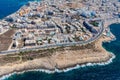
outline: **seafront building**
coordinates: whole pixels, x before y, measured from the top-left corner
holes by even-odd
[[[60,1],[52,0],[44,0],[40,2],[30,2],[25,5],[21,8],[15,13],[11,15],[6,17],[4,20],[0,21],[0,34],[8,30],[13,29],[15,30],[14,34],[12,36],[12,41],[10,45],[9,46],[9,50],[16,49],[29,48],[38,46],[61,45],[77,43],[82,44],[82,45],[88,43],[92,42],[97,39],[100,35],[102,35],[105,28],[103,23],[104,21],[109,19],[110,18],[118,18],[119,16],[119,10],[118,10],[120,6],[119,5],[120,3],[116,0],[115,1],[109,0],[96,0],[98,1],[92,0],[75,0],[77,1],[69,0],[58,0]],[[107,35],[108,31],[106,31],[105,30],[104,35]]]

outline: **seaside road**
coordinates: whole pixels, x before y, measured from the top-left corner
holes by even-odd
[[[1,51],[0,54],[4,54],[17,53],[27,51],[32,51],[42,49],[52,48],[59,47],[64,47],[62,46],[67,47],[68,46],[79,45],[77,44],[81,45],[85,45],[89,43],[91,43],[98,39],[99,39],[102,34],[104,30],[103,21],[100,27],[101,30],[99,32],[95,37],[93,37],[86,41],[73,42],[69,42],[54,44],[50,44],[38,46],[36,46],[32,48],[23,48],[12,50],[5,51]]]

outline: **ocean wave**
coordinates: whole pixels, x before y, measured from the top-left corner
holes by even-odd
[[[4,80],[15,74],[21,74],[26,72],[37,71],[46,73],[51,74],[55,73],[55,72],[59,73],[63,72],[67,72],[73,70],[86,67],[91,66],[96,66],[96,65],[100,66],[107,65],[111,63],[112,63],[113,59],[116,57],[112,52],[111,54],[113,55],[112,58],[110,58],[107,62],[95,63],[86,63],[88,64],[78,65],[78,64],[74,67],[72,67],[60,70],[61,69],[56,69],[53,71],[48,70],[44,69],[36,69],[24,71],[20,72],[16,72],[6,75],[4,75],[4,76],[0,78],[0,80]]]
[[[0,78],[0,80],[4,80],[15,74],[15,72],[7,75],[4,75],[4,76]]]

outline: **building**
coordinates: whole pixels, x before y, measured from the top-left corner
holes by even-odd
[[[34,40],[26,40],[25,42],[25,46],[35,46],[36,45],[36,41]]]
[[[83,24],[86,28],[87,29],[92,33],[98,34],[96,33],[98,33],[96,29],[92,28],[94,27],[87,22],[85,21],[84,20]]]

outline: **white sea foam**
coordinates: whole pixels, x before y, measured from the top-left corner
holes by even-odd
[[[111,53],[113,55],[112,58],[110,58],[107,62],[95,63],[89,63],[81,65],[77,65],[74,67],[67,68],[62,70],[56,69],[53,71],[48,70],[44,69],[37,69],[29,70],[21,72],[17,72],[19,73],[15,72],[13,73],[8,75],[4,75],[4,76],[0,78],[0,80],[4,80],[15,74],[21,74],[25,72],[36,71],[42,72],[50,74],[52,74],[56,72],[58,73],[71,71],[72,70],[81,68],[89,66],[94,66],[99,65],[100,66],[107,65],[111,63],[112,63],[112,62],[115,57],[115,55]]]
[[[4,80],[15,74],[15,72],[7,75],[4,75],[4,76],[0,78],[0,80]]]

